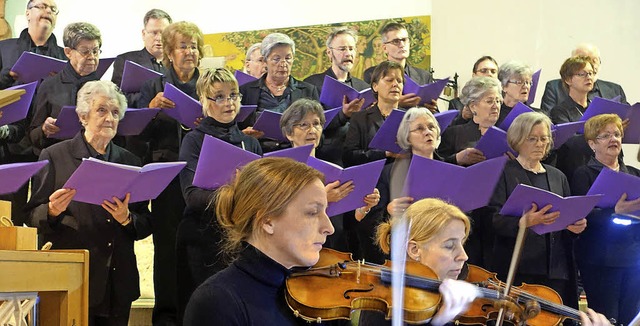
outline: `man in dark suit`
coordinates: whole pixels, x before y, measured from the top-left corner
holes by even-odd
[[[431,83],[434,81],[431,73],[425,70],[410,65],[406,62],[410,54],[410,40],[406,26],[401,23],[392,22],[384,26],[380,33],[383,44],[382,48],[387,56],[387,60],[399,63],[404,69],[404,74],[420,85]],[[414,94],[406,94],[401,97],[399,106],[405,108],[413,107],[419,104],[421,99]],[[371,84],[371,76],[376,65],[365,70],[363,78],[365,82]],[[427,107],[433,111],[437,111],[437,107],[435,101]]]
[[[142,37],[144,44],[144,48],[140,50],[128,52],[118,55],[114,63],[114,68],[112,78],[112,82],[119,86],[121,84],[125,60],[131,61],[158,72],[164,73],[164,67],[162,66],[163,52],[161,37],[163,31],[168,25],[172,23],[172,19],[169,14],[159,9],[152,9],[145,14],[143,22],[144,26],[142,33]],[[139,92],[125,94],[130,107],[136,107],[140,96]]]
[[[541,110],[549,114],[550,110],[567,99],[568,95],[567,90],[563,87],[560,79],[556,79],[547,82],[541,104]],[[588,99],[592,100],[595,96],[608,99],[620,96],[620,103],[628,103],[624,92],[621,86],[612,82],[601,80],[596,80],[593,89],[589,92]],[[593,59],[592,65],[596,76],[599,71],[601,60],[599,49],[592,44],[582,43],[577,46],[572,52],[572,56],[587,56]]]
[[[22,31],[18,37],[0,41],[0,89],[4,89],[18,84],[18,75],[11,69],[22,53],[26,51],[65,60],[67,59],[62,48],[57,43],[56,37],[52,34],[55,27],[59,10],[54,0],[30,0],[27,5],[26,14],[28,27]],[[33,155],[28,137],[25,137],[27,127],[30,123],[31,111],[27,118],[9,125],[0,126],[0,163],[9,163],[31,161],[35,161],[37,157]],[[28,189],[28,185],[24,185],[15,193],[10,195],[12,199],[12,217],[15,225],[21,225],[27,220],[23,209],[26,204]]]
[[[331,66],[325,72],[309,76],[304,81],[313,85],[317,88],[320,95],[323,85],[325,76],[331,77],[359,91],[366,89],[370,86],[363,81],[350,75],[350,72],[353,67],[356,54],[357,33],[353,30],[348,28],[338,28],[328,35],[326,44],[327,46],[326,52],[331,62]],[[342,149],[351,114],[361,110],[364,103],[364,99],[347,99],[346,96],[342,100],[342,109],[338,114],[330,123],[324,132],[324,139],[317,151],[317,157],[321,159],[329,161],[342,166]]]

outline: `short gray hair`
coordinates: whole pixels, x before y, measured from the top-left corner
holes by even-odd
[[[507,62],[503,64],[499,67],[498,77],[503,87],[506,87],[509,81],[514,78],[521,79],[526,76],[531,77],[533,73],[531,67],[523,63],[518,61],[513,60]]]
[[[147,24],[150,19],[156,19],[160,20],[163,19],[167,19],[170,25],[173,22],[171,16],[166,12],[160,9],[150,9],[145,15],[143,19],[143,25],[145,28]]]
[[[94,25],[90,23],[84,22],[75,22],[77,23],[72,23],[66,26],[63,33],[63,40],[64,46],[69,48],[76,49],[81,40],[86,40],[90,41],[97,40],[100,48],[102,45],[101,34],[98,28]]]
[[[127,101],[125,96],[113,82],[106,80],[99,80],[95,81],[90,81],[84,84],[84,85],[77,93],[76,112],[79,116],[88,114],[91,108],[92,101],[97,97],[101,95],[116,101],[118,106],[120,119],[124,118],[125,113],[127,106]]]
[[[334,29],[333,29],[331,33],[329,34],[327,38],[326,43],[327,48],[330,48],[333,41],[337,36],[342,35],[349,35],[353,37],[355,42],[357,43],[358,39],[358,35],[356,31],[348,27],[339,27]]]
[[[518,153],[521,145],[525,142],[534,126],[541,124],[545,124],[550,140],[545,150],[545,158],[553,146],[553,139],[551,131],[551,121],[549,117],[544,114],[537,112],[528,112],[519,115],[514,120],[507,131],[507,141],[510,147]]]
[[[411,131],[410,128],[410,124],[417,119],[421,117],[425,116],[429,118],[434,122],[436,126],[437,132],[436,149],[440,142],[441,129],[437,120],[431,111],[424,107],[413,107],[406,111],[402,120],[399,126],[396,137],[397,143],[403,150],[410,150],[411,146],[408,139]]]
[[[320,123],[324,126],[326,120],[323,107],[319,102],[311,99],[302,98],[293,102],[284,112],[280,120],[281,131],[285,137],[293,134],[293,126],[301,122],[307,114],[315,114],[320,118]]]
[[[465,84],[461,92],[460,97],[461,102],[466,106],[473,102],[477,102],[489,91],[494,90],[498,94],[502,94],[502,88],[500,83],[497,79],[483,76],[474,77]]]
[[[260,51],[261,45],[263,43],[254,43],[254,44],[250,46],[246,52],[245,63],[249,61],[252,53],[257,50]]]
[[[287,46],[291,47],[292,52],[295,56],[295,42],[288,36],[284,34],[280,33],[271,33],[265,37],[262,41],[261,46],[261,54],[265,60],[272,51],[274,47],[279,46]]]

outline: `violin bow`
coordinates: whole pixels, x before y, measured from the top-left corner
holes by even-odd
[[[630,322],[629,326],[640,326],[640,311],[639,311],[635,318]],[[639,154],[640,156],[640,151]]]
[[[526,219],[523,212],[523,217],[520,218],[518,225],[519,227],[514,248],[506,282],[504,288],[504,296],[508,297],[519,262],[522,250],[524,243],[527,226]],[[502,326],[505,316],[505,311],[504,307],[500,308],[496,324],[496,326]]]

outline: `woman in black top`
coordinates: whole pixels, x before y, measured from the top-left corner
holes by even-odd
[[[176,243],[177,257],[178,297],[178,318],[181,319],[188,301],[195,288],[212,275],[226,267],[224,260],[220,258],[222,234],[213,214],[213,209],[207,209],[216,189],[205,189],[192,185],[205,136],[209,135],[261,156],[262,152],[257,140],[242,133],[238,127],[235,118],[239,110],[241,97],[235,77],[227,69],[216,69],[203,72],[196,85],[205,118],[200,123],[194,130],[186,135],[181,145],[179,159],[187,162],[187,166],[180,172],[180,183],[186,206],[183,217],[178,226]]]
[[[631,213],[640,211],[640,199],[627,200],[624,195],[613,208],[595,208],[587,218],[588,222],[586,230],[579,237],[576,248],[576,256],[589,306],[627,326],[640,309],[640,275],[638,271],[640,267],[640,224],[622,225],[614,223],[614,219],[620,214]],[[602,170],[608,169],[640,177],[640,170],[624,164],[619,156],[622,146],[623,130],[621,118],[614,114],[603,114],[591,118],[585,123],[584,136],[589,146],[595,154],[587,164],[577,169],[571,181],[571,190],[574,195],[585,195]]]
[[[593,67],[592,61],[598,59],[582,56],[567,58],[560,69],[560,74],[563,87],[568,91],[568,95],[567,99],[551,109],[550,114],[551,119],[554,124],[558,124],[576,121],[580,120],[589,104],[588,94],[593,89],[596,78],[596,72]]]
[[[184,326],[214,324],[222,325],[307,325],[306,321],[295,317],[293,311],[286,304],[284,293],[285,281],[293,268],[312,266],[319,260],[319,253],[326,238],[335,231],[326,213],[327,197],[321,173],[306,165],[286,158],[265,158],[251,162],[245,166],[231,183],[220,188],[215,197],[216,217],[224,232],[226,241],[225,252],[237,258],[230,266],[205,281],[193,294],[185,312]]]

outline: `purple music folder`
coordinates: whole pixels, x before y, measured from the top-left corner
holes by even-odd
[[[63,140],[73,138],[82,128],[75,106],[63,106],[60,112],[56,118],[55,125],[59,127],[60,131],[50,136],[50,138],[61,139]]]
[[[35,53],[24,51],[10,70],[18,74],[18,81],[25,83],[30,83],[35,81],[39,81],[49,76],[53,73],[58,73],[63,69],[67,61],[62,60]]]
[[[193,185],[201,188],[211,190],[216,189],[232,180],[237,170],[248,163],[261,157],[260,156],[214,137],[206,135],[201,149],[193,181]]]
[[[257,78],[250,75],[241,71],[242,70],[236,70],[234,73],[234,75],[237,81],[238,81],[238,85],[241,86],[252,81],[258,80],[257,79]]]
[[[394,109],[385,120],[378,131],[376,133],[367,147],[377,149],[388,151],[394,153],[399,153],[403,150],[397,143],[397,132],[400,124],[404,116],[405,111]]]
[[[624,103],[620,103],[615,100],[604,99],[596,96],[584,113],[584,114],[580,121],[585,121],[594,116],[607,113],[617,114],[622,120],[629,119],[629,123],[624,132],[626,134],[621,142],[626,143],[637,144],[640,140],[640,103],[637,103],[632,106]]]
[[[13,163],[0,165],[0,187],[0,194],[6,194],[15,192],[31,178],[35,174],[46,165],[48,164],[48,160],[24,163]]]
[[[475,148],[481,151],[487,159],[503,156],[506,152],[510,151],[518,156],[514,151],[512,151],[507,142],[506,132],[494,126],[490,127],[476,144]]]
[[[326,110],[324,111],[325,119],[325,123],[323,127],[323,128],[327,128],[327,127],[331,122],[339,113],[342,109],[342,107],[337,107],[332,109]]]
[[[633,200],[640,197],[640,178],[629,174],[614,171],[608,168],[603,168],[587,193],[589,195],[602,194],[603,196],[597,204],[598,207],[605,208],[613,208],[621,197],[623,193],[627,193],[627,200]]]
[[[534,112],[533,110],[526,105],[520,102],[518,102],[512,109],[502,122],[498,127],[506,132],[510,126],[517,116],[518,116],[524,113],[530,112]]]
[[[96,75],[98,79],[101,79],[102,77],[110,67],[113,63],[115,60],[115,58],[103,58],[99,59],[98,67],[96,69]]]
[[[164,96],[175,103],[175,107],[170,109],[162,109],[165,113],[187,127],[192,128],[196,127],[195,123],[196,119],[202,117],[202,106],[200,102],[194,99],[177,88],[173,84],[165,83]]]
[[[554,143],[554,149],[558,149],[568,140],[574,135],[580,131],[583,127],[585,122],[583,121],[578,121],[576,122],[572,122],[555,125],[551,126]]]
[[[162,74],[153,70],[131,61],[125,60],[120,88],[125,93],[135,93],[139,92],[146,81],[152,79],[162,76]]]
[[[257,105],[241,105],[235,119],[238,122],[242,122],[252,113],[256,111],[257,107]]]
[[[298,147],[293,147],[271,152],[263,154],[263,157],[279,157],[290,158],[294,160],[302,163],[306,163],[310,157],[310,155],[314,145],[310,144]]]
[[[640,143],[640,103],[636,103],[630,107],[629,111],[628,120],[629,118],[629,123],[627,127],[624,131],[623,143],[636,144]]]
[[[287,138],[284,136],[280,127],[280,121],[282,114],[277,112],[268,110],[265,110],[260,113],[253,127],[253,129],[264,132],[264,137],[274,139],[281,142],[288,142]]]
[[[325,175],[325,182],[326,184],[339,180],[341,184],[349,181],[353,181],[354,189],[351,193],[341,200],[337,202],[329,203],[326,212],[328,216],[335,216],[350,211],[354,210],[365,205],[364,200],[365,195],[372,194],[384,166],[385,160],[380,160],[351,167],[344,169],[334,164],[310,156],[307,164]]]
[[[131,193],[130,203],[145,201],[156,198],[185,166],[187,162],[173,162],[151,163],[141,167],[102,161],[94,158],[83,159],[81,164],[63,186],[63,188],[78,190],[73,199],[75,201],[99,205],[105,200],[113,202],[112,196],[123,200],[127,193]]]
[[[436,119],[439,125],[440,129],[440,134],[442,134],[448,127],[451,123],[457,116],[460,113],[456,110],[448,110],[443,112],[434,114],[434,116]]]
[[[405,74],[405,82],[403,90],[403,94],[407,94],[411,93],[415,94],[421,98],[420,104],[428,104],[432,102],[432,100],[437,100],[440,95],[446,86],[449,80],[449,78],[440,79],[431,84],[419,85],[409,77]]]
[[[534,103],[537,89],[541,72],[541,68],[532,75],[532,83],[530,89],[529,96],[527,102],[527,103],[531,104]]]
[[[123,136],[128,136],[139,135],[146,127],[149,123],[161,110],[157,108],[127,108],[123,119],[119,121],[117,130],[117,134]]]
[[[343,96],[346,96],[348,102],[358,99],[364,98],[364,103],[362,108],[365,108],[371,105],[376,100],[370,87],[361,91],[358,91],[350,86],[326,75],[325,76],[319,101],[326,106],[331,108],[342,107]]]
[[[24,89],[25,93],[21,95],[19,100],[0,108],[0,112],[2,112],[2,116],[0,118],[0,126],[6,125],[23,119],[27,116],[35,91],[38,81],[27,84],[19,85],[8,88],[6,90],[11,90]]]
[[[412,197],[416,200],[427,198],[439,198],[454,204],[464,211],[470,211],[487,205],[493,193],[495,187],[502,173],[507,158],[503,156],[481,162],[468,167],[464,167],[423,157],[418,155],[413,155],[406,179],[403,194]]]
[[[540,209],[551,203],[552,207],[548,212],[552,212],[561,211],[559,216],[552,224],[540,224],[530,227],[531,230],[540,235],[565,229],[579,220],[587,216],[599,201],[602,195],[594,195],[562,197],[554,193],[531,186],[519,184],[511,194],[501,209],[500,214],[505,215],[519,217],[531,209],[533,202]]]

